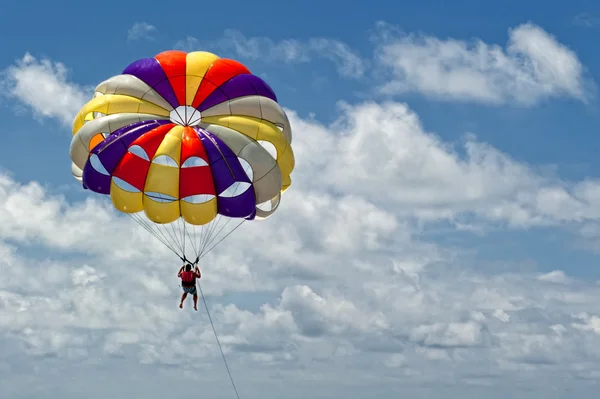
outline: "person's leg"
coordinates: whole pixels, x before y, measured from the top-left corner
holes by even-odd
[[[183,303],[187,296],[187,292],[184,291],[181,297],[181,301],[179,307],[181,308],[183,307]]]
[[[197,304],[198,296],[196,292],[193,296],[194,308],[194,310],[198,311],[197,310]]]

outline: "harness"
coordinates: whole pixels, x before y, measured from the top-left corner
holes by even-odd
[[[194,274],[194,271],[183,271],[181,274],[181,283],[182,287],[190,288],[195,286],[196,284],[196,278]]]

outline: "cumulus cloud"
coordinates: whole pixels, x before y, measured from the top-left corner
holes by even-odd
[[[457,224],[473,223],[473,217],[480,221],[501,223],[514,227],[595,221],[599,220],[600,182],[591,179],[579,182],[567,182],[538,173],[535,168],[517,161],[471,134],[467,135],[461,143],[444,143],[436,134],[426,131],[419,118],[406,104],[391,102],[379,103],[367,102],[354,105],[342,104],[340,117],[328,127],[316,121],[304,120],[290,110],[292,124],[304,134],[298,138],[295,144],[299,159],[312,158],[304,168],[311,171],[297,177],[298,182],[317,189],[334,188],[347,195],[351,194],[378,204],[392,205],[395,215],[427,221],[447,220]],[[320,179],[312,179],[313,174],[320,175]]]
[[[589,28],[597,27],[600,23],[600,17],[596,14],[588,12],[583,12],[576,15],[573,19],[574,24],[582,27]]]
[[[192,50],[199,48],[210,48],[216,51],[231,51],[241,58],[258,59],[288,63],[307,63],[319,58],[325,58],[335,63],[341,76],[372,79],[376,86],[378,95],[397,95],[409,92],[415,92],[437,100],[477,102],[490,105],[511,104],[530,106],[552,98],[565,97],[587,102],[594,92],[594,83],[587,77],[585,69],[575,52],[541,27],[532,23],[524,23],[508,30],[509,39],[504,47],[479,40],[444,39],[421,34],[407,34],[390,24],[379,22],[376,26],[374,38],[376,48],[372,58],[362,56],[348,45],[338,40],[323,38],[314,38],[303,41],[292,39],[275,40],[265,37],[248,37],[236,30],[226,30],[221,38],[205,42],[191,36],[176,43],[177,48]]]
[[[153,39],[153,33],[157,33],[157,28],[154,26],[146,22],[137,22],[128,30],[128,41],[132,41],[144,39]]]
[[[287,63],[306,63],[314,59],[324,58],[334,63],[342,76],[356,78],[362,77],[365,72],[365,62],[357,52],[344,43],[337,40],[325,38],[314,38],[304,41],[293,39],[287,39],[276,41],[266,37],[247,37],[239,31],[229,29],[224,32],[224,37],[202,44],[220,51],[233,51],[238,57],[250,59],[259,59],[267,61],[277,61]],[[198,49],[201,40],[190,36],[184,40],[177,42],[175,46],[189,51]]]
[[[331,279],[274,283],[256,308],[248,308],[248,299],[209,295],[208,300],[227,358],[243,392],[259,391],[268,375],[277,379],[270,390],[276,396],[283,393],[281,385],[294,386],[306,395],[308,383],[336,393],[331,384],[349,389],[345,382],[350,375],[358,389],[377,381],[383,393],[398,392],[398,386],[387,378],[397,381],[406,390],[440,387],[445,381],[468,387],[472,381],[506,385],[523,381],[525,369],[529,388],[551,375],[571,375],[584,381],[600,368],[598,324],[600,305],[596,283],[561,277],[565,272],[485,275],[469,272],[454,274],[432,265],[416,268],[410,266],[416,254],[408,248],[393,255],[394,264],[378,262],[374,252],[353,251],[347,258],[325,248],[317,250],[323,262],[317,265],[330,271]],[[0,268],[3,278],[0,282],[0,333],[2,345],[13,345],[21,364],[51,359],[70,375],[78,367],[98,374],[99,364],[111,364],[115,370],[136,369],[135,362],[151,367],[186,369],[190,374],[154,376],[169,385],[202,380],[207,392],[225,389],[224,373],[206,315],[176,309],[178,290],[168,258],[159,256],[160,264],[138,267],[113,261],[109,254],[89,256],[85,259],[65,258],[48,248],[49,262],[35,262],[4,244]],[[259,279],[273,278],[268,261],[268,245],[246,252]],[[205,289],[224,276],[218,254],[212,263],[205,265]],[[228,245],[245,248],[252,239],[248,235],[235,235]],[[153,285],[142,282],[156,274],[166,287],[160,294]],[[92,385],[100,392],[106,392],[106,387]],[[165,388],[157,388],[153,395],[161,395]],[[57,388],[46,391],[47,395],[62,391]],[[308,245],[310,239],[304,235],[300,239]],[[32,274],[34,284],[24,284]],[[73,245],[85,245],[84,237]]]
[[[3,79],[0,83],[7,98],[11,101],[10,105],[26,107],[26,112],[33,112],[33,116],[40,117],[55,117],[65,125],[70,126],[77,112],[88,99],[85,88],[80,85],[74,84],[68,80],[68,69],[64,64],[47,59],[39,60],[27,52],[16,64],[9,67],[0,75]]]
[[[549,98],[562,96],[586,101],[590,95],[582,64],[574,52],[540,27],[531,23],[523,24],[509,30],[509,40],[504,48],[494,44],[489,44],[477,39],[470,42],[457,39],[442,39],[432,36],[400,33],[394,27],[381,23],[379,28],[376,58],[380,64],[390,69],[392,73],[391,79],[380,87],[381,93],[398,94],[409,92],[418,92],[432,98],[451,100],[474,101],[490,104],[514,103],[524,105],[531,105]]]

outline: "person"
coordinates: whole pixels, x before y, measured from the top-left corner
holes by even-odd
[[[198,311],[197,310],[197,304],[198,296],[196,286],[196,279],[201,277],[201,273],[197,264],[192,272],[192,265],[188,263],[181,267],[178,273],[178,277],[181,278],[181,284],[183,291],[179,307],[183,309],[183,304],[188,294],[193,295],[194,310]]]

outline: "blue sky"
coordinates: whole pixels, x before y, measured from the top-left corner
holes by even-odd
[[[539,2],[422,1],[391,6],[385,2],[350,3],[337,1],[290,3],[272,1],[152,7],[140,1],[92,3],[63,2],[61,7],[45,2],[17,2],[0,15],[0,34],[5,39],[0,57],[0,112],[3,140],[0,150],[0,310],[0,396],[4,398],[104,397],[130,395],[154,398],[186,393],[186,383],[202,387],[211,398],[234,397],[205,313],[177,309],[176,259],[93,193],[84,192],[70,174],[71,121],[98,83],[121,72],[130,62],[170,49],[205,50],[241,61],[270,84],[291,121],[296,159],[292,185],[273,218],[243,228],[207,257],[204,287],[242,398],[308,397],[389,398],[397,396],[467,398],[546,397],[557,392],[587,398],[597,397],[594,383],[600,371],[600,309],[598,255],[600,249],[599,108],[600,57],[595,39],[600,29],[600,6],[593,1]]]

